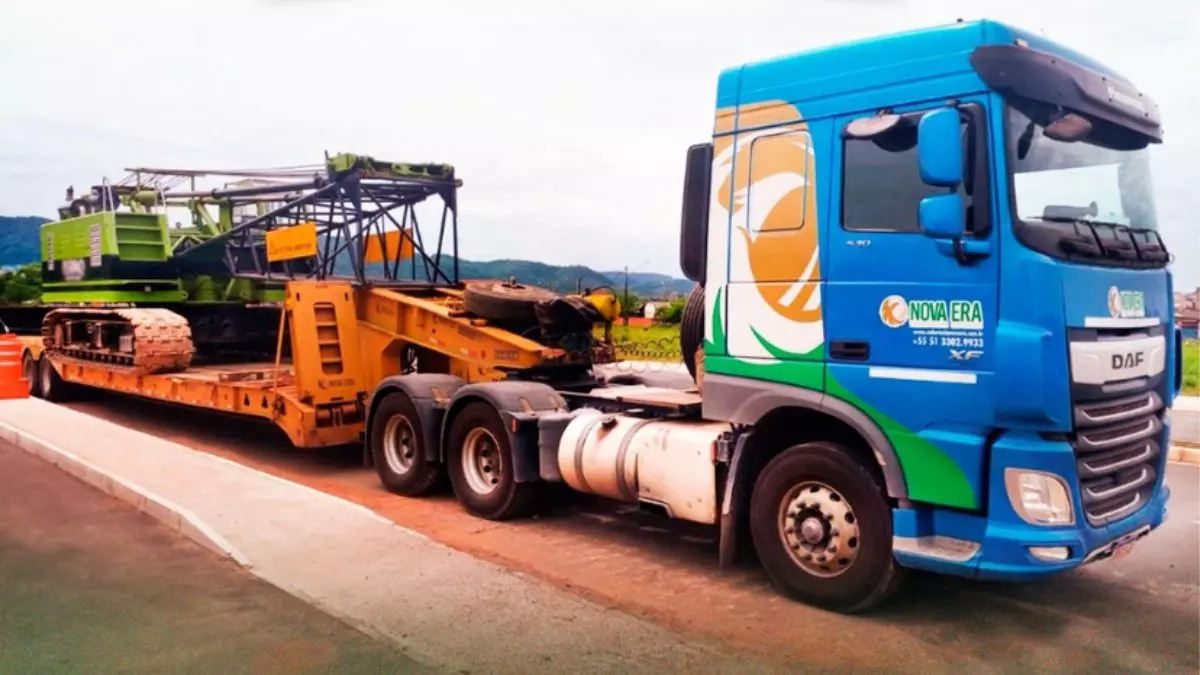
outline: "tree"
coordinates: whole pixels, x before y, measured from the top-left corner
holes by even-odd
[[[637,294],[632,291],[622,291],[617,292],[617,296],[621,304],[623,316],[636,316],[643,310],[644,302]]]
[[[681,296],[672,300],[666,305],[657,311],[654,318],[659,322],[669,324],[676,324],[680,323],[686,301],[685,297]]]
[[[15,304],[35,300],[41,296],[42,277],[40,264],[29,264],[12,271],[0,272],[0,302]]]

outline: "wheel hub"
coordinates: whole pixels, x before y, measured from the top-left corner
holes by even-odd
[[[781,501],[779,511],[779,534],[794,562],[804,571],[817,577],[830,578],[844,573],[856,560],[860,544],[860,532],[857,519],[849,502],[837,491],[825,484],[816,482],[806,482],[791,488]]]
[[[466,436],[461,453],[463,474],[471,490],[479,494],[487,494],[495,490],[501,479],[501,455],[499,443],[487,429],[475,428]]]
[[[388,467],[393,473],[403,475],[412,470],[416,453],[415,434],[409,421],[403,415],[395,415],[388,420],[384,432],[384,454]]]
[[[804,519],[800,526],[800,532],[806,542],[814,545],[822,543],[828,534],[826,525],[824,521],[818,517],[811,516]]]

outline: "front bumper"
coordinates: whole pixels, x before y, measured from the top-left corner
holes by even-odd
[[[1081,512],[1078,494],[1074,494],[1075,523],[1064,526],[1041,526],[1028,523],[1016,514],[1005,491],[1002,477],[1005,467],[1012,466],[1050,472],[1065,478],[1068,484],[1077,485],[1073,453],[1067,444],[1050,443],[1036,437],[1020,439],[1000,439],[992,458],[1003,457],[1006,461],[992,464],[987,516],[930,507],[897,508],[893,510],[894,553],[901,566],[945,574],[989,580],[1029,580],[1078,568],[1082,565],[1111,557],[1118,545],[1144,537],[1164,522],[1171,491],[1160,475],[1151,498],[1137,511],[1122,519],[1099,527],[1091,526]],[[1035,555],[1035,551],[1055,551],[1055,558]]]

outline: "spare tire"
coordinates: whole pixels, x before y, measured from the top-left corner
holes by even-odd
[[[697,285],[691,292],[686,300],[681,319],[680,336],[680,344],[683,360],[688,371],[694,380],[697,378],[697,369],[696,358],[698,350],[702,347],[705,331],[705,291],[703,286]]]
[[[556,299],[558,295],[546,289],[514,283],[469,284],[464,291],[464,307],[468,312],[505,328],[520,331],[539,325],[535,309],[539,302]]]

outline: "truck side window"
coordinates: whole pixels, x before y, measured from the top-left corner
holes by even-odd
[[[930,186],[922,181],[919,173],[916,150],[917,134],[916,117],[905,117],[904,122],[885,135],[869,139],[843,138],[843,153],[842,227],[849,231],[896,232],[916,233],[920,231],[918,216],[919,203],[924,197],[945,192],[945,188]]]
[[[747,229],[755,233],[765,228],[775,231],[800,229],[805,225],[807,213],[810,207],[809,178],[812,164],[811,139],[806,130],[792,130],[759,137],[753,140],[750,147],[749,192],[747,199]]]

